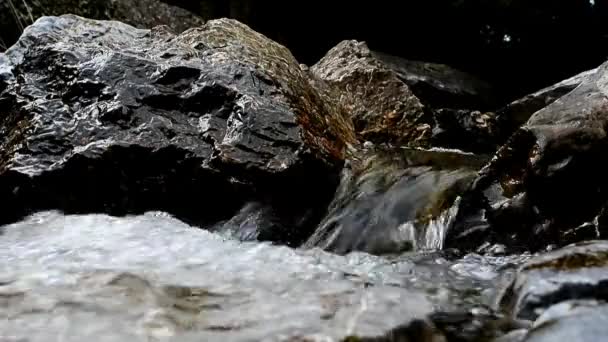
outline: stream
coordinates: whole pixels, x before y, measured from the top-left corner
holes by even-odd
[[[295,249],[255,241],[257,209],[249,205],[238,214],[239,219],[225,222],[211,232],[190,226],[162,212],[149,212],[143,215],[116,217],[96,214],[67,215],[54,211],[39,212],[23,221],[0,227],[0,331],[12,341],[82,341],[88,338],[104,341],[209,340],[240,341],[266,341],[306,339],[316,341],[339,340],[347,336],[379,336],[391,329],[434,312],[485,310],[492,307],[498,290],[511,279],[515,267],[528,259],[527,255],[513,257],[470,254],[456,257],[452,251],[439,251],[452,210],[452,202],[441,200],[447,196],[457,200],[449,190],[470,176],[469,167],[477,162],[472,156],[442,151],[406,151],[397,160],[377,153],[362,163],[364,171],[355,174],[347,170],[326,218],[304,246]],[[422,220],[419,212],[429,213],[428,208],[439,210],[436,219]]]

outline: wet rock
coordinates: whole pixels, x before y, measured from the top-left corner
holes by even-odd
[[[374,51],[372,55],[395,73],[425,105],[435,108],[471,109],[488,110],[496,106],[496,98],[491,85],[471,75],[446,65],[441,64],[409,60]]]
[[[509,140],[496,154],[492,161],[482,170],[470,189],[463,197],[458,216],[450,230],[449,245],[453,247],[475,248],[486,241],[503,243],[514,250],[541,250],[550,245],[562,246],[574,242],[572,230],[593,223],[607,201],[606,186],[606,128],[608,124],[608,63],[587,78],[575,89],[534,114]],[[583,238],[602,238],[606,232],[600,230],[591,231],[587,228]]]
[[[539,256],[530,260],[521,267],[513,281],[506,289],[502,295],[500,301],[501,308],[513,316],[522,319],[534,320],[546,310],[553,305],[571,300],[595,300],[604,301],[608,300],[608,268],[608,241],[593,241],[574,245]]]
[[[434,111],[434,125],[432,133],[431,144],[434,146],[439,146],[479,153],[494,153],[499,145],[502,129],[497,122],[496,115],[491,112],[483,112],[476,110],[442,108]]]
[[[534,113],[544,108],[563,96],[569,93],[575,89],[586,80],[597,72],[597,68],[579,74],[563,81],[535,92],[515,101],[496,111],[497,123],[501,128],[501,133],[504,137],[506,141],[510,135],[527,122]]]
[[[203,225],[230,218],[247,203],[254,201],[271,207],[282,228],[272,234],[274,240],[296,244],[319,219],[337,183],[346,142],[333,128],[340,126],[338,116],[311,85],[288,50],[236,21],[218,20],[176,36],[162,28],[142,30],[117,22],[89,20],[69,15],[42,18],[26,30],[19,42],[0,59],[5,88],[0,95],[0,196],[10,207],[3,209],[0,221],[7,222],[29,212],[42,209],[58,209],[76,213],[102,212],[120,215],[154,209],[168,211],[190,222]]]
[[[405,83],[400,80],[394,72],[385,66],[371,54],[365,43],[354,41],[344,41],[329,51],[325,57],[315,65],[311,67],[312,74],[336,89],[339,95],[336,99],[349,112],[356,131],[361,139],[376,142],[414,143],[423,144],[430,132],[430,117],[424,112],[422,104]]]
[[[506,332],[520,327],[518,322],[512,320],[507,317],[503,317],[489,312],[485,313],[459,312],[445,313],[440,312],[431,314],[431,322],[441,331],[448,341],[468,342],[471,341],[491,341],[500,336],[504,336]]]
[[[392,56],[371,51],[364,42],[350,41],[342,42],[327,53],[325,57],[310,69],[313,79],[318,79],[332,87],[334,100],[342,105],[352,120],[359,139],[376,143],[427,147],[432,145],[453,148],[461,148],[472,151],[493,151],[493,145],[480,143],[494,135],[493,116],[475,110],[487,107],[492,95],[488,85],[466,74],[443,65],[409,61]]]
[[[93,19],[104,20],[117,20],[141,28],[152,28],[156,26],[165,25],[178,33],[182,32],[190,28],[203,25],[203,19],[194,14],[176,6],[172,6],[157,0],[115,0],[111,1],[97,0],[30,0],[26,1],[1,1],[0,6],[0,52],[12,45],[18,38],[24,29],[35,22],[38,18],[45,16],[73,14]]]
[[[327,215],[315,232],[304,245],[310,247],[316,246],[341,254],[357,251],[363,251],[374,254],[390,254],[413,250],[437,250],[443,247],[445,229],[453,217],[451,208],[457,198],[468,186],[478,168],[486,162],[485,157],[460,152],[413,149],[399,149],[387,151],[376,150],[364,157],[360,164],[354,163],[344,170],[341,182]]]
[[[534,324],[533,328],[531,329],[522,341],[529,342],[570,341],[592,342],[603,340],[608,333],[608,304],[591,301],[570,301],[553,306],[543,313]]]
[[[494,342],[522,342],[525,338],[528,331],[525,329],[518,329],[507,333],[491,341]]]

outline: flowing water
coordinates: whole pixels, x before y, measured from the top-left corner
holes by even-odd
[[[478,162],[474,157],[450,152],[406,152],[396,160],[390,156],[370,158],[364,165],[363,172],[347,170],[327,217],[304,247],[295,249],[254,241],[265,209],[252,203],[213,233],[190,226],[162,212],[119,218],[103,215],[66,215],[56,212],[41,212],[17,223],[0,228],[0,341],[275,341],[303,339],[314,341],[336,341],[350,335],[378,336],[393,328],[437,311],[466,310],[490,307],[497,290],[511,277],[512,268],[528,257],[484,257],[473,254],[453,259],[448,252],[428,251],[442,246],[446,222],[452,217],[458,189],[469,181]]]
[[[446,229],[450,220],[454,217],[459,194],[465,189],[486,159],[481,157],[456,151],[437,151],[410,149],[369,154],[356,169],[345,168],[340,186],[327,216],[305,246],[310,247],[318,246],[336,253],[342,254],[354,251],[363,251],[375,254],[388,254],[409,251],[438,250],[442,248]]]

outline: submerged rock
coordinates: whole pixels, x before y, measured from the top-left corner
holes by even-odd
[[[203,19],[192,13],[179,7],[169,5],[159,0],[39,0],[16,1],[10,0],[0,2],[0,51],[10,47],[18,38],[26,27],[32,24],[42,16],[73,14],[93,19],[104,20],[117,20],[141,28],[152,28],[156,26],[164,25],[179,33],[191,28],[204,25]]]
[[[0,196],[10,208],[3,208],[0,222],[8,222],[32,211],[43,209],[58,209],[73,213],[102,212],[120,215],[148,210],[164,210],[196,224],[209,224],[230,218],[247,203],[255,201],[271,206],[281,228],[270,235],[273,240],[296,244],[307,235],[325,209],[337,183],[345,144],[340,113],[327,106],[287,49],[233,20],[218,20],[176,36],[162,28],[142,30],[117,22],[89,20],[69,15],[42,18],[26,30],[18,43],[0,58],[0,174]]]
[[[450,229],[449,246],[473,249],[486,241],[504,243],[512,249],[539,250],[551,245],[564,245],[582,239],[595,239],[605,237],[605,230],[597,222],[608,199],[606,178],[607,156],[604,152],[607,146],[606,131],[608,124],[608,64],[604,64],[594,73],[585,77],[578,87],[533,115],[522,128],[518,130],[498,152],[490,163],[484,167],[470,189],[463,197],[457,218]],[[584,229],[575,234],[579,226]]]
[[[546,310],[553,305],[571,300],[591,300],[608,301],[608,241],[595,241],[573,245],[533,258],[522,266],[511,284],[504,292],[500,300],[500,304],[503,310],[515,317],[530,320],[534,320]]]
[[[332,88],[334,100],[342,105],[349,114],[360,140],[386,144],[429,147],[434,146],[465,149],[469,151],[494,151],[493,137],[496,133],[493,115],[476,111],[487,108],[492,101],[491,89],[487,84],[471,76],[444,65],[403,60],[397,57],[371,51],[364,42],[351,41],[342,42],[327,53],[325,57],[310,69],[313,79],[318,79]]]

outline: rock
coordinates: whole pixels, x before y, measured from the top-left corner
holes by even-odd
[[[431,142],[432,146],[438,146],[445,147],[483,154],[487,154],[495,152],[498,147],[500,142],[499,138],[502,134],[502,128],[498,125],[495,114],[491,112],[482,112],[477,110],[457,109],[449,109],[443,108],[434,111],[434,120],[435,124],[433,128]]]
[[[525,329],[518,329],[510,332],[491,341],[494,342],[522,342],[525,338],[528,331]]]
[[[191,28],[203,25],[203,19],[194,14],[176,6],[171,6],[158,0],[54,0],[39,0],[17,1],[10,0],[0,3],[0,52],[11,46],[18,38],[24,29],[42,16],[73,14],[93,19],[106,20],[117,20],[141,28],[152,28],[156,26],[165,25],[179,33]]]
[[[357,41],[344,41],[329,51],[325,57],[311,68],[312,74],[336,89],[340,97],[336,99],[345,107],[351,118],[360,139],[374,142],[417,143],[422,144],[430,132],[430,118],[424,113],[422,104],[406,85],[398,78],[396,74],[382,64],[379,60],[375,59],[365,44]]]
[[[397,75],[425,105],[435,108],[469,109],[488,110],[496,106],[496,98],[491,85],[474,76],[443,64],[407,60],[402,58],[379,52],[373,51],[372,56],[380,61]]]
[[[574,90],[582,83],[597,72],[597,68],[581,73],[563,81],[535,92],[515,101],[496,111],[497,123],[501,128],[501,132],[504,136],[505,142],[510,135],[527,122],[534,113],[549,105],[558,99]]]
[[[572,300],[597,300],[604,301],[608,300],[608,291],[606,290],[608,283],[608,241],[593,241],[569,246],[534,258],[521,266],[512,282],[505,290],[500,299],[501,308],[512,316],[520,319],[535,320],[546,310],[553,305]]]
[[[365,43],[351,40],[342,42],[328,52],[325,57],[310,69],[313,79],[317,79],[334,89],[328,94],[349,113],[360,141],[369,141],[380,144],[390,144],[427,147],[432,146],[455,148],[462,148],[468,151],[494,151],[492,143],[486,143],[494,134],[493,116],[472,110],[487,107],[487,101],[491,97],[488,85],[466,74],[443,65],[408,61],[395,57],[371,51]]]
[[[3,209],[0,222],[8,222],[30,212],[43,209],[58,209],[73,213],[100,212],[121,215],[155,209],[167,211],[189,222],[204,225],[230,218],[249,202],[258,202],[271,208],[283,229],[272,233],[272,240],[296,244],[306,236],[325,210],[337,183],[346,142],[334,129],[340,125],[342,114],[327,106],[287,49],[233,20],[212,21],[199,28],[175,36],[162,28],[142,30],[117,22],[89,20],[68,15],[60,17],[43,17],[26,30],[18,43],[0,58],[5,90],[0,95],[0,197],[10,206]]]
[[[449,231],[448,246],[467,249],[474,248],[485,242],[503,243],[512,249],[541,250],[550,245],[562,246],[574,242],[572,230],[584,226],[591,227],[588,223],[593,222],[607,202],[606,185],[606,129],[608,122],[608,64],[603,64],[597,72],[590,75],[575,89],[534,114],[509,140],[496,154],[492,161],[482,169],[470,189],[463,197],[457,217]],[[602,238],[606,231],[587,229],[584,238]]]
[[[535,322],[533,327],[522,341],[529,342],[571,341],[592,342],[603,340],[608,333],[608,304],[591,301],[572,301],[555,305],[550,308]]]

